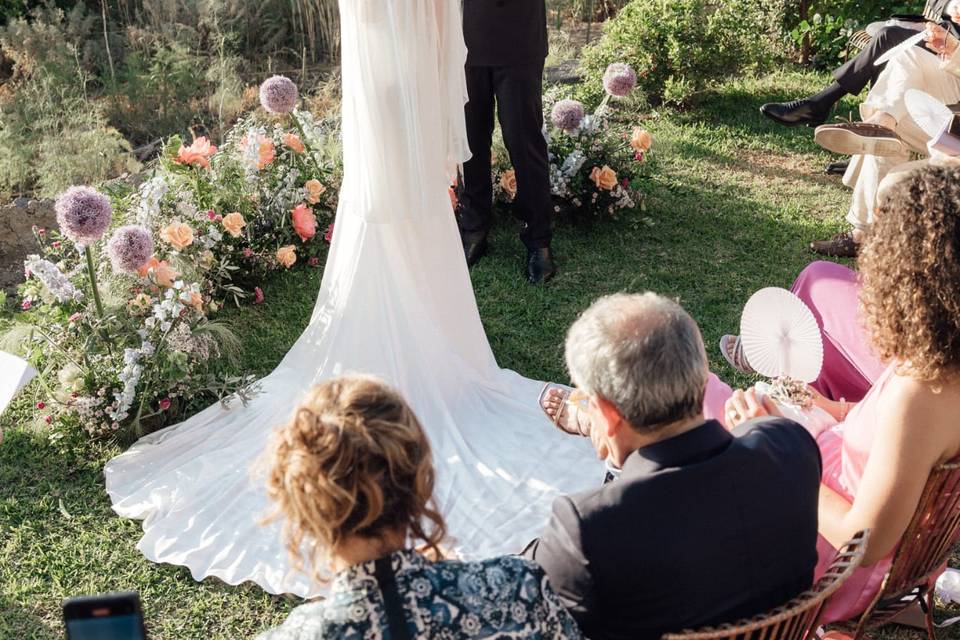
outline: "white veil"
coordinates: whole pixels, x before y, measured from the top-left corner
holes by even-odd
[[[344,138],[351,140],[344,150],[346,170],[344,192],[358,195],[359,200],[344,209],[373,222],[416,216],[437,211],[432,200],[424,200],[423,196],[444,192],[446,186],[432,185],[430,181],[452,176],[456,166],[470,157],[465,131],[463,108],[467,98],[464,71],[466,56],[459,0],[342,0],[341,15]],[[413,184],[421,187],[411,193]]]

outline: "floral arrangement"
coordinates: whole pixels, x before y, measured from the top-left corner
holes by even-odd
[[[630,132],[613,118],[614,112],[610,102],[628,97],[636,86],[637,78],[630,65],[615,63],[609,66],[602,80],[607,96],[593,113],[587,114],[583,104],[573,99],[561,99],[556,88],[549,90],[544,98],[545,120],[551,127],[545,126],[544,133],[549,149],[551,191],[555,201],[555,212],[569,211],[573,214],[607,215],[614,218],[621,211],[642,208],[643,199],[637,183],[644,173],[643,166],[652,146],[652,135],[641,127],[634,127]],[[494,195],[499,202],[508,203],[515,199],[517,189],[515,172],[510,166],[501,162],[500,158],[506,158],[506,153],[497,153],[494,162]]]
[[[781,404],[792,405],[804,410],[808,410],[813,406],[814,396],[807,384],[799,380],[785,376],[770,379],[770,387],[769,396],[776,402]]]
[[[309,112],[297,110],[298,92],[291,80],[276,76],[263,83],[260,93],[263,112],[244,117],[227,135],[219,148],[201,136],[186,144],[176,137],[167,142],[151,176],[133,190],[113,189],[107,194],[86,186],[70,187],[55,202],[59,230],[34,229],[41,251],[25,260],[26,282],[19,288],[23,321],[4,336],[2,348],[23,353],[40,372],[36,415],[55,440],[138,434],[172,422],[212,399],[245,402],[258,390],[250,375],[226,376],[223,365],[239,353],[239,341],[228,326],[213,317],[224,303],[264,302],[259,282],[266,271],[319,264],[330,238],[339,175],[336,123],[316,121]]]

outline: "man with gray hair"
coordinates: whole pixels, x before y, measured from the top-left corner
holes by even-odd
[[[539,563],[586,635],[594,640],[619,639],[656,640],[664,633],[732,621],[768,610],[789,600],[811,585],[817,558],[817,509],[821,467],[817,444],[802,426],[782,418],[764,418],[745,423],[730,433],[719,422],[703,418],[703,399],[709,373],[704,345],[697,324],[676,302],[653,293],[608,295],[594,303],[569,329],[565,357],[573,382],[587,398],[580,406],[577,429],[590,437],[600,457],[622,470],[618,480],[589,491],[557,499],[546,532],[526,549],[525,556]]]

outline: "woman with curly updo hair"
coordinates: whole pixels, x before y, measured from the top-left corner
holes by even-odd
[[[407,638],[582,638],[577,625],[550,588],[541,569],[518,557],[502,557],[479,562],[437,561],[445,533],[444,520],[433,504],[435,474],[429,442],[413,411],[398,394],[376,378],[352,376],[329,380],[313,388],[294,412],[292,419],[274,434],[267,491],[276,508],[275,518],[282,519],[286,546],[298,569],[308,571],[313,579],[331,584],[327,600],[297,607],[283,625],[260,636],[262,640],[381,637],[396,640]],[[421,543],[419,550],[407,545]]]
[[[874,357],[884,367],[860,402],[835,401],[816,393],[815,403],[836,418],[837,425],[815,434],[824,461],[819,508],[819,573],[827,567],[841,544],[863,528],[873,530],[862,566],[826,605],[823,622],[848,619],[861,613],[877,594],[896,549],[916,509],[927,478],[934,467],[960,455],[960,271],[960,169],[928,166],[891,187],[860,255],[859,308],[852,296],[856,274],[842,275],[843,266],[817,267],[829,263],[816,263],[807,269],[807,290],[819,286],[819,296],[805,299],[821,322],[825,346],[834,339],[834,351],[825,350],[824,370],[850,365],[849,354],[858,354],[862,362]],[[759,415],[780,412],[768,398],[759,399],[752,390],[735,392],[727,405],[729,427]],[[834,327],[863,325],[870,344],[858,344],[851,330],[845,343],[836,342],[823,321],[826,313]],[[832,281],[845,283],[833,289],[835,297],[829,298]]]

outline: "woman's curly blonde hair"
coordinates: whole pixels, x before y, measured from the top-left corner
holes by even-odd
[[[861,251],[859,263],[863,285],[860,298],[866,324],[878,355],[886,361],[896,362],[903,374],[925,381],[938,381],[956,374],[960,368],[960,172],[957,168],[927,167],[914,173],[893,187],[879,206],[876,222]]]
[[[292,419],[273,435],[267,491],[277,508],[273,518],[283,519],[284,543],[300,569],[307,561],[315,578],[324,580],[323,570],[328,566],[330,552],[351,537],[374,539],[399,533],[424,541],[426,548],[439,556],[439,544],[445,535],[445,525],[432,500],[435,478],[429,443],[417,418],[401,396],[379,380],[371,377],[351,376],[329,380],[314,387],[295,410]]]

